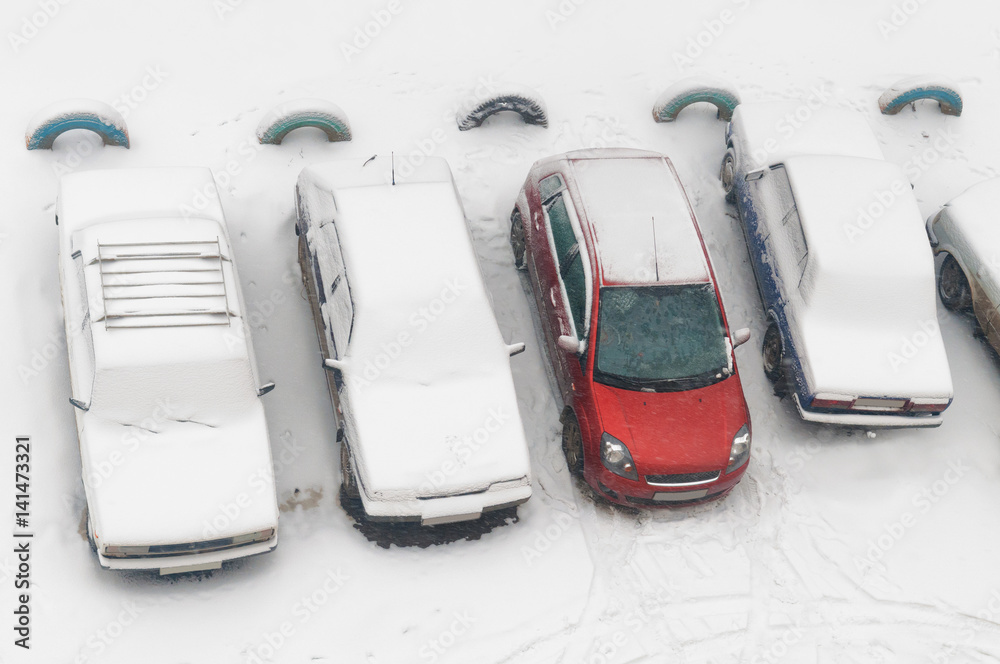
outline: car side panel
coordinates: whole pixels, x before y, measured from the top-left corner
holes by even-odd
[[[787,301],[783,294],[776,274],[772,267],[773,263],[768,241],[770,233],[760,205],[754,198],[754,182],[746,182],[743,171],[738,169],[736,181],[737,206],[758,288],[766,314],[775,321],[781,335],[790,385],[799,396],[802,403],[809,404],[813,396],[807,386],[801,360],[797,352],[789,324],[786,308]]]

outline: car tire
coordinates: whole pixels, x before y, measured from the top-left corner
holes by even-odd
[[[726,203],[735,204],[737,195],[735,187],[736,167],[736,161],[734,149],[730,147],[726,152],[722,164],[720,172],[720,179],[725,195]]]
[[[562,447],[570,473],[575,476],[582,476],[584,469],[584,459],[582,433],[577,419],[571,410],[567,410],[563,416]]]
[[[510,243],[513,251],[515,268],[519,270],[525,270],[526,266],[525,259],[526,247],[522,216],[516,207],[511,215]]]
[[[947,254],[941,267],[938,277],[938,291],[940,299],[946,308],[951,311],[965,311],[971,308],[972,302],[971,289],[967,278],[958,262],[951,254]]]
[[[343,495],[350,500],[360,500],[360,492],[351,461],[350,454],[346,441],[342,441],[340,445],[341,469],[341,490]]]
[[[782,381],[784,372],[783,364],[784,360],[784,352],[780,332],[776,323],[771,320],[765,333],[762,345],[762,355],[764,372],[767,378],[773,383],[778,384]]]

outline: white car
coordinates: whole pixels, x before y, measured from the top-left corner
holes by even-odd
[[[473,247],[466,219],[446,160],[430,157],[416,172],[395,173],[389,158],[320,164],[303,170],[297,185],[297,224],[302,268],[328,373],[328,382],[340,421],[342,487],[347,498],[359,498],[368,520],[417,521],[427,526],[476,519],[484,512],[517,506],[531,496],[529,456],[511,375],[509,356],[525,349],[523,344],[507,345],[500,334]]]
[[[219,568],[224,560],[268,552],[276,546],[278,512],[265,414],[259,397],[274,386],[260,383],[222,207],[208,169],[137,169],[81,172],[62,177],[57,209],[60,244],[59,264],[72,388],[89,516],[87,533],[103,567],[119,569],[157,569],[163,574]]]
[[[927,221],[927,232],[935,253],[946,253],[938,278],[938,292],[943,304],[952,311],[973,311],[985,336],[994,349],[1000,350],[1000,233],[1000,228],[995,221],[995,210],[1000,200],[1000,178],[994,178],[974,185],[948,203]]]
[[[814,109],[788,101],[738,105],[727,132],[727,148],[721,175],[726,197],[737,205],[768,323],[763,343],[764,370],[768,377],[790,392],[803,420],[870,427],[930,427],[939,425],[953,394],[949,365],[938,328],[934,295],[934,263],[911,185],[900,168],[885,161],[874,134],[861,114],[826,108]]]

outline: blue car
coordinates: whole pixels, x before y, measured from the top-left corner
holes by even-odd
[[[738,210],[767,321],[762,350],[764,370],[779,394],[790,394],[803,420],[869,427],[937,427],[953,396],[950,372],[936,317],[934,260],[910,184],[900,168],[885,161],[871,128],[860,114],[794,102],[739,104],[727,129],[727,148],[720,175],[726,197]]]

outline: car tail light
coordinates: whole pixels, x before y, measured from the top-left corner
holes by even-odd
[[[926,412],[937,413],[942,412],[947,408],[950,403],[950,399],[937,399],[926,398],[922,399],[912,399],[910,403],[910,412]]]
[[[852,408],[856,398],[852,396],[829,394],[821,394],[816,395],[811,402],[811,408],[820,409],[847,410]]]

